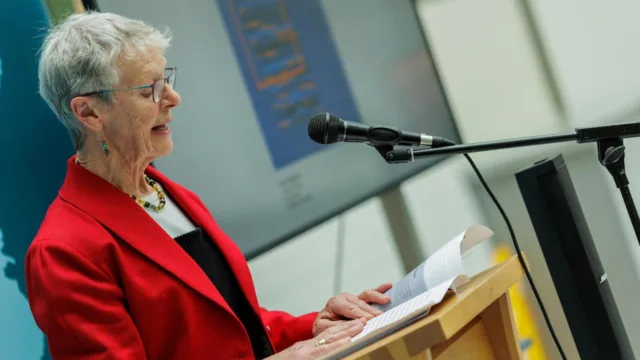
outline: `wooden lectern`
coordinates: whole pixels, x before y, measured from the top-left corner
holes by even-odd
[[[448,293],[441,303],[431,308],[429,315],[391,332],[387,329],[381,329],[325,357],[329,359],[396,360],[404,359],[417,360],[470,360],[489,359],[512,360],[521,358],[520,348],[508,294],[510,287],[520,280],[524,273],[517,256],[513,256],[503,262],[471,278],[467,284],[459,288],[458,293]]]

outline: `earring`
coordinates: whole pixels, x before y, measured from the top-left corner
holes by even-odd
[[[109,151],[108,146],[102,135],[102,133],[101,132],[98,136],[98,140],[101,144],[103,151],[106,157],[109,157]]]

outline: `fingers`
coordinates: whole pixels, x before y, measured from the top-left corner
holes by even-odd
[[[314,328],[313,332],[314,336],[316,336],[326,330],[326,329],[335,327],[338,325],[343,324],[347,322],[347,320],[334,320],[323,318],[318,318],[314,324]],[[336,330],[331,330],[334,331]]]
[[[380,285],[375,289],[374,290],[378,292],[383,293],[387,292],[392,286],[392,284],[387,282]]]
[[[333,314],[344,317],[352,319],[365,318],[369,319],[373,317],[368,313],[362,309],[356,304],[347,300],[351,295],[347,294],[334,297],[329,301],[328,306]]]
[[[338,325],[332,326],[328,328],[322,332],[316,337],[321,338],[325,338],[328,342],[328,337],[332,336],[336,339],[339,339],[341,334],[347,331],[351,330],[351,328],[358,327],[363,328],[366,321],[365,319],[358,319],[352,320],[347,321],[343,320]]]
[[[342,347],[351,342],[351,337],[346,337],[331,343],[318,347],[321,354],[327,354]]]
[[[378,291],[380,288],[373,290],[367,290],[358,295],[358,298],[368,303],[379,304],[387,304],[390,300],[390,296],[386,295],[379,291]],[[386,292],[388,290],[388,289],[384,291]]]
[[[353,326],[349,327],[340,333],[336,334],[339,336],[350,338],[357,335],[358,334],[364,329],[366,323],[366,319],[358,319],[360,320],[356,320],[356,322]]]
[[[316,341],[322,339],[326,340],[326,343],[331,344],[342,339],[347,338],[349,339],[354,336],[361,332],[364,328],[366,321],[367,320],[361,319],[356,320],[348,321],[342,324],[334,326],[326,330],[316,337]]]
[[[374,308],[362,300],[358,299],[356,296],[349,294],[344,294],[333,299],[329,305],[333,313],[345,317],[353,319],[362,318],[370,319],[382,312]]]
[[[338,326],[336,325],[345,324],[351,321],[349,320],[330,320],[326,319],[328,320],[324,320],[321,324],[324,329],[332,328],[336,328]],[[336,331],[335,329],[331,331]]]
[[[326,330],[319,334],[318,336],[306,343],[313,346],[312,353],[314,356],[327,354],[337,349],[350,343],[352,338],[364,329],[365,319],[359,319],[357,320],[345,321]]]
[[[361,310],[367,314],[365,317],[368,319],[370,319],[378,315],[382,314],[382,311],[379,310],[368,304],[367,301],[361,299],[353,295],[350,295],[346,297],[347,301],[356,306]]]

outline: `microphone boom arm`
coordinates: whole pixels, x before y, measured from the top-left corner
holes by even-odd
[[[433,156],[458,154],[536,145],[574,141],[581,143],[596,142],[603,144],[609,141],[630,137],[636,137],[640,136],[640,122],[634,123],[623,124],[584,128],[577,128],[575,132],[562,134],[546,135],[503,140],[492,141],[469,144],[464,144],[421,150],[406,149],[392,150],[383,155],[386,161],[391,164],[408,162],[417,159]]]
[[[578,139],[577,134],[573,133],[566,133],[568,134],[551,135],[502,140],[483,142],[471,144],[463,144],[420,150],[413,150],[412,148],[402,149],[394,149],[383,154],[386,161],[391,164],[410,162],[417,159],[440,155],[449,155],[475,152],[528,146],[561,142],[574,141]]]
[[[469,144],[454,145],[415,151],[411,148],[401,149],[395,149],[391,146],[383,146],[375,147],[388,163],[393,164],[412,162],[418,159],[441,155],[465,154],[475,152],[545,144],[574,141],[578,143],[584,143],[597,142],[598,158],[601,164],[606,168],[613,178],[617,187],[620,191],[639,244],[640,242],[640,217],[635,206],[629,187],[629,182],[626,173],[624,161],[625,157],[623,139],[630,137],[640,137],[640,122],[592,127],[578,128],[572,133],[537,136],[484,142]]]

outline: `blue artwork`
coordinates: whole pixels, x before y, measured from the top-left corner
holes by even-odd
[[[2,297],[0,304],[0,358],[5,359],[39,359],[43,357],[44,353],[44,337],[34,321],[24,294],[21,293],[16,280],[0,274],[0,293]],[[4,270],[9,265],[15,266],[15,259],[10,258],[0,252],[0,269]],[[3,248],[3,235],[0,229],[0,248]]]
[[[23,0],[18,1],[0,1],[0,56],[1,60],[0,95],[0,226],[2,233],[0,243],[0,324],[0,360],[37,360],[50,358],[43,333],[37,328],[28,306],[24,270],[25,254],[41,223],[48,207],[57,194],[65,175],[67,159],[73,154],[73,148],[68,134],[38,93],[37,65],[39,48],[49,22],[41,0]]]
[[[275,168],[280,169],[322,148],[307,137],[307,121],[316,113],[329,111],[352,121],[360,121],[360,117],[324,14],[324,10],[318,0],[218,0],[230,38],[259,122]]]

